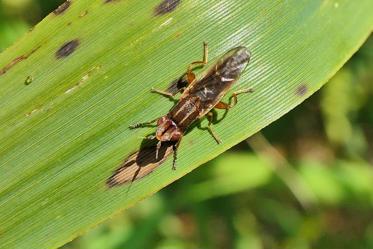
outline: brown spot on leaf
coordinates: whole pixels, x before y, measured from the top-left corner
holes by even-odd
[[[118,0],[104,0],[105,5],[107,3],[116,2],[120,0]]]
[[[79,40],[77,39],[75,39],[68,42],[67,42],[61,46],[55,54],[58,60],[59,59],[60,59],[68,56],[74,52],[79,45]]]
[[[79,16],[80,18],[86,16],[88,14],[88,10],[86,10],[82,12]]]
[[[181,3],[181,0],[163,0],[159,5],[155,7],[154,12],[155,15],[163,15],[171,12],[175,10],[177,6]]]
[[[28,53],[24,55],[19,56],[14,59],[2,68],[0,70],[0,75],[2,75],[6,73],[8,71],[14,66],[20,62],[26,59],[30,56],[40,48],[40,46],[39,46]]]
[[[308,91],[308,88],[305,84],[301,84],[301,85],[297,87],[296,92],[297,95],[301,96],[305,95]]]
[[[31,75],[27,76],[27,77],[24,82],[25,85],[30,85],[32,83],[33,79],[32,75]]]
[[[71,5],[71,1],[69,0],[67,0],[56,9],[52,12],[56,15],[59,15],[66,11],[70,6]]]
[[[113,174],[107,181],[106,183],[108,187],[112,187],[120,185],[128,182],[132,182],[145,176],[149,174],[156,168],[160,166],[167,158],[167,157],[173,153],[173,142],[162,143],[162,144],[159,150],[158,157],[156,159],[156,146],[146,147],[141,149],[128,157],[124,162]]]

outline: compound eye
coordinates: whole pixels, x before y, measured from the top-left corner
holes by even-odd
[[[159,126],[165,122],[166,121],[166,117],[163,117],[159,118],[157,122],[157,126]]]
[[[181,136],[181,132],[180,132],[177,130],[175,130],[172,134],[172,136],[170,140],[172,141],[176,141],[180,140]]]

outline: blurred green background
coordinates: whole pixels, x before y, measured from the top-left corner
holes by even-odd
[[[257,134],[201,167],[134,207],[116,216],[64,246],[63,249],[78,249],[173,248],[328,248],[373,248],[373,60],[373,37],[369,37],[364,45],[330,81],[326,86],[292,111]],[[0,0],[0,51],[2,51],[45,16],[63,2],[54,0]]]

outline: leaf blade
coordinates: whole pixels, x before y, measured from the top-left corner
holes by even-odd
[[[26,59],[18,62],[0,78],[0,118],[1,124],[0,175],[0,243],[9,248],[47,248],[59,246],[83,231],[122,209],[130,206],[184,175],[280,117],[321,87],[343,64],[362,43],[372,30],[371,1],[367,0],[357,3],[341,2],[337,6],[331,1],[212,1],[182,2],[170,13],[154,17],[154,1],[113,1],[106,4],[102,1],[74,1],[62,15],[51,14],[13,46],[0,55],[0,68],[19,56],[30,53],[35,47],[42,46]],[[239,104],[229,112],[225,120],[215,126],[215,130],[224,141],[219,147],[207,133],[195,128],[184,137],[180,149],[177,172],[172,171],[169,161],[144,179],[133,184],[129,193],[125,187],[107,191],[105,181],[124,159],[139,148],[142,136],[154,131],[150,129],[131,131],[127,127],[135,122],[154,118],[167,112],[173,103],[149,93],[150,87],[164,88],[184,72],[188,63],[200,58],[203,40],[209,42],[211,59],[218,57],[233,46],[245,44],[253,54],[252,62],[235,88],[253,87],[256,91],[252,95],[239,98]],[[79,47],[64,59],[56,59],[55,52],[66,42],[79,38]],[[24,81],[30,74],[34,81],[25,87]],[[86,16],[79,17],[87,10]]]

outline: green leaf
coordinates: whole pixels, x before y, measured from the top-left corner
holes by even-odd
[[[93,1],[81,0],[70,2],[48,16],[14,45],[0,55],[0,233],[0,245],[4,248],[56,248],[117,212],[131,206],[233,146],[285,114],[321,87],[355,52],[372,31],[372,0],[351,1],[297,0],[278,1],[242,0],[220,1],[215,0],[197,1],[167,0],[151,1],[99,0]],[[172,171],[169,159],[151,174],[129,186],[107,189],[104,182],[127,156],[139,149],[143,136],[153,132],[153,128],[134,130],[127,129],[130,124],[153,119],[166,113],[173,103],[149,91],[151,87],[164,88],[183,73],[190,62],[201,59],[203,41],[209,42],[211,62],[230,48],[240,45],[248,46],[252,54],[252,62],[232,91],[247,87],[255,88],[254,94],[240,96],[238,105],[228,112],[224,120],[215,125],[215,131],[224,142],[218,146],[205,130],[195,128],[185,136],[180,146],[176,171]]]

